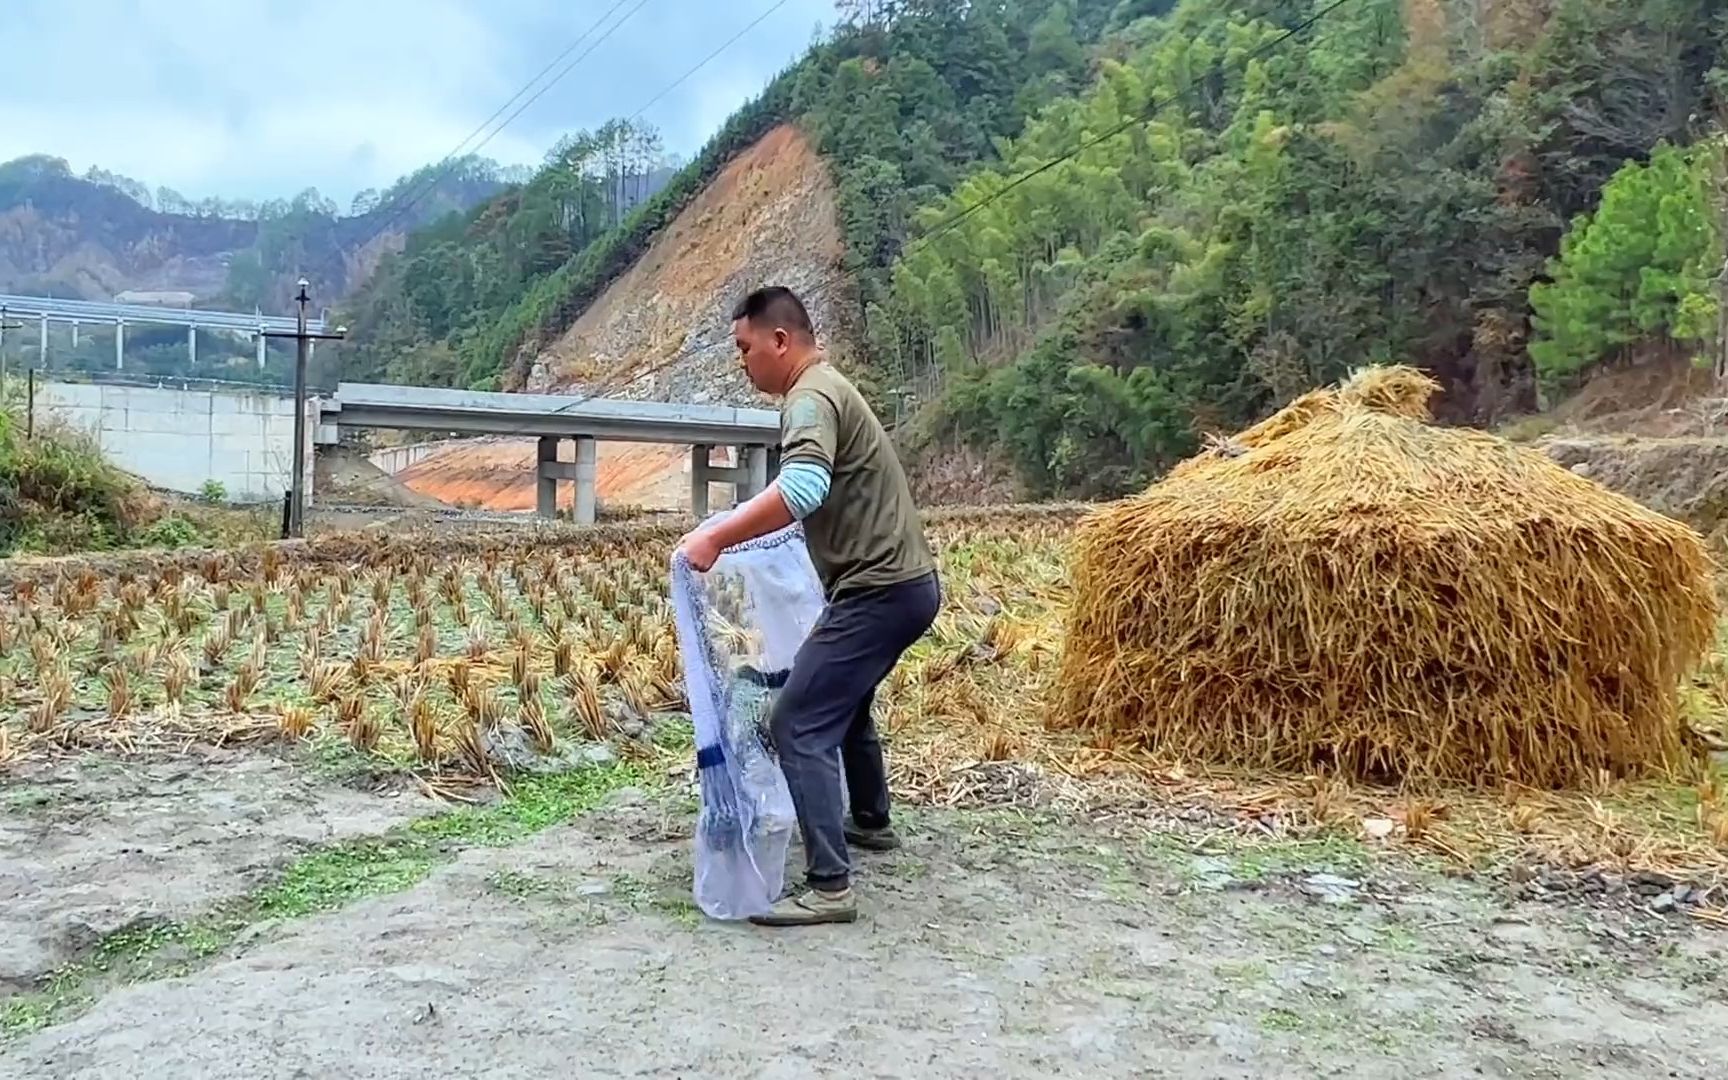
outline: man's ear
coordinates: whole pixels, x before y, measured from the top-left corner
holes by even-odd
[[[790,340],[789,335],[785,329],[777,327],[774,332],[776,344],[779,349],[783,350],[787,348]]]

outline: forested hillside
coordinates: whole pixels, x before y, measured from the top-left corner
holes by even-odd
[[[574,132],[549,151],[544,165],[525,181],[460,215],[447,215],[433,227],[412,233],[401,253],[387,257],[345,306],[353,343],[334,356],[343,377],[439,385],[495,386],[503,363],[498,348],[489,350],[490,363],[478,359],[486,333],[554,282],[562,284],[577,269],[602,259],[648,220],[659,221],[655,211],[687,189],[695,165],[679,172],[669,160],[654,127],[616,119],[591,132]]]
[[[1037,489],[1108,493],[1134,488],[1192,449],[1205,428],[1233,426],[1367,361],[1414,360],[1446,381],[1454,418],[1488,421],[1537,404],[1538,375],[1559,382],[1609,353],[1570,344],[1592,320],[1637,323],[1637,336],[1674,332],[1676,324],[1647,314],[1619,315],[1639,288],[1666,294],[1637,257],[1608,256],[1623,279],[1535,326],[1535,356],[1554,358],[1539,370],[1532,360],[1531,296],[1551,274],[1567,222],[1594,209],[1615,172],[1661,145],[1710,139],[1719,115],[1710,88],[1722,65],[1725,23],[1706,0],[1557,0],[1553,3],[1361,0],[1336,7],[1301,38],[1261,50],[1295,19],[1331,5],[1186,1],[1118,63],[1105,61],[1088,93],[1045,110],[1007,151],[1005,168],[984,171],[920,211],[914,244],[895,268],[891,299],[873,321],[873,359],[941,396],[947,422],[975,441],[1004,446]],[[1667,246],[1675,263],[1721,265],[1719,217],[1695,212],[1663,237],[1630,223],[1590,245]],[[936,227],[1025,171],[1136,117],[1148,118],[1022,184],[949,229]],[[1688,330],[1713,319],[1713,297],[1688,300]]]
[[[923,407],[916,430],[1005,453],[1037,493],[1114,494],[1144,484],[1212,429],[1235,426],[1366,361],[1411,360],[1443,378],[1452,417],[1488,423],[1529,408],[1597,365],[1679,350],[1707,357],[1722,348],[1723,122],[1728,15],[1707,0],[876,0],[843,4],[843,23],[731,121],[669,186],[610,229],[571,228],[570,197],[554,193],[551,167],[526,188],[411,244],[362,295],[358,370],[399,378],[517,388],[537,359],[736,154],[788,119],[817,144],[835,179],[848,271],[835,280],[862,327],[847,360],[879,394],[909,390]],[[559,228],[524,231],[515,249],[498,238],[525,225],[541,192]],[[407,269],[435,246],[443,273],[415,275]],[[413,282],[462,282],[456,296]]]
[[[292,198],[256,202],[215,198],[192,200],[166,187],[151,191],[145,184],[96,167],[76,175],[64,160],[37,154],[0,164],[0,290],[105,301],[126,290],[186,292],[203,304],[286,313],[299,275],[316,280],[323,299],[332,302],[371,273],[380,254],[410,230],[489,198],[515,177],[513,171],[476,157],[438,168],[424,167],[383,191],[361,191],[346,210],[311,188]]]
[[[571,327],[584,310],[647,251],[652,241],[738,155],[786,120],[794,120],[821,146],[835,174],[848,249],[867,289],[873,273],[880,283],[918,203],[947,190],[980,162],[996,159],[996,141],[1016,133],[1042,104],[1087,83],[1090,60],[1083,43],[1096,43],[1114,18],[1168,6],[1163,0],[1007,0],[961,4],[937,0],[844,4],[851,19],[733,116],[688,165],[618,225],[595,234],[575,208],[596,183],[593,154],[553,155],[532,183],[433,233],[415,235],[401,259],[391,260],[358,297],[349,322],[357,343],[346,350],[345,370],[375,377],[520,389],[540,352]]]

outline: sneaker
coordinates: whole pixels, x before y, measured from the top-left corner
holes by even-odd
[[[844,828],[845,839],[850,846],[872,851],[884,852],[896,850],[902,845],[900,839],[891,826],[873,829],[869,829],[859,826],[853,820],[847,819]]]
[[[855,897],[851,888],[835,893],[809,890],[782,898],[765,914],[751,917],[750,921],[756,925],[776,927],[815,925],[829,923],[850,923],[856,921],[857,911]]]

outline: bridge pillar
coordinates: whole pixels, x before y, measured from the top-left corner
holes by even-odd
[[[115,350],[116,370],[123,370],[124,328],[125,324],[123,320],[117,320],[115,324]]]
[[[692,514],[699,520],[706,518],[709,513],[709,488],[712,472],[710,461],[711,445],[699,444],[692,447],[691,465],[690,472]]]
[[[710,508],[709,494],[712,483],[730,483],[733,487],[735,505],[741,504],[766,489],[771,477],[777,474],[777,453],[762,445],[738,445],[733,447],[737,464],[732,466],[716,465],[711,462],[712,446],[704,444],[692,447],[691,470],[691,494],[692,512],[699,519],[707,516]]]
[[[189,373],[195,369],[197,360],[197,328],[195,324],[187,326],[188,334],[188,354],[189,358],[188,369]]]
[[[48,317],[45,315],[40,318],[39,333],[39,367],[45,373],[48,369],[48,344],[49,322]]]
[[[557,462],[558,438],[549,436],[541,436],[538,441],[537,466],[537,513],[539,517],[550,520],[556,517],[556,478],[553,474]]]
[[[597,518],[596,488],[597,474],[597,443],[592,437],[578,437],[573,440],[575,445],[574,478],[575,487],[573,521],[578,524],[594,524]]]
[[[740,504],[765,490],[769,481],[769,457],[767,448],[760,446],[742,446],[737,448],[738,474],[735,483],[735,501]]]
[[[541,436],[538,441],[536,482],[537,490],[536,505],[538,516],[551,520],[557,515],[557,485],[560,480],[574,482],[573,521],[579,524],[594,524],[597,516],[596,490],[597,470],[597,444],[591,436],[578,436],[571,438],[575,445],[575,461],[558,460],[558,449],[562,439],[555,436]]]
[[[264,334],[264,329],[261,325],[256,336],[256,366],[261,371],[266,367],[266,352],[267,340]]]

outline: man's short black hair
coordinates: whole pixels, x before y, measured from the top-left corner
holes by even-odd
[[[747,320],[756,324],[768,324],[814,337],[813,324],[803,303],[793,291],[783,286],[770,286],[754,290],[736,306],[732,316],[733,320]]]

